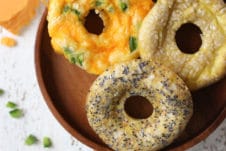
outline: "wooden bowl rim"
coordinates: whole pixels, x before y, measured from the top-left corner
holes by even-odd
[[[35,44],[35,63],[36,75],[40,90],[48,107],[55,117],[64,128],[77,139],[88,146],[96,150],[110,150],[108,147],[102,146],[92,141],[88,138],[84,136],[77,130],[72,127],[62,116],[54,105],[45,85],[45,83],[43,77],[40,59],[40,47],[42,42],[40,38],[41,38],[43,33],[43,29],[45,28],[46,24],[47,8],[44,12],[39,25],[36,37]],[[170,150],[180,150],[180,148],[187,149],[195,145],[204,139],[212,133],[221,123],[226,117],[226,106],[225,106],[214,121],[204,130],[199,133],[198,135],[193,138],[189,140],[184,142],[182,145],[174,147],[174,148]]]

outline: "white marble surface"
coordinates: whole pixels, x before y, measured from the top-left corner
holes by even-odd
[[[56,151],[86,151],[93,150],[84,145],[70,135],[57,121],[49,110],[41,94],[36,78],[34,64],[34,46],[35,38],[38,26],[43,11],[43,7],[39,10],[35,20],[25,29],[22,35],[18,36],[12,35],[4,30],[1,30],[0,37],[4,35],[9,35],[15,37],[18,42],[17,46],[13,48],[8,48],[0,45],[0,88],[5,89],[5,94],[0,97],[0,151],[41,151],[45,150]],[[188,150],[190,151],[226,151],[226,119],[224,122],[205,140]],[[16,102],[24,112],[24,116],[20,119],[14,119],[9,116],[9,109],[4,106],[9,101]],[[34,134],[40,141],[36,144],[32,146],[26,146],[24,143],[25,137],[30,134]],[[49,136],[52,140],[54,146],[48,149],[43,149],[41,140],[45,136]]]

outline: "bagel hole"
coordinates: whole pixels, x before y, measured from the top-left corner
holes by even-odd
[[[85,23],[84,25],[86,29],[88,32],[93,34],[100,35],[103,31],[104,27],[104,23],[102,19],[99,15],[99,14],[96,13],[95,10],[90,10],[89,14],[85,17]]]
[[[153,111],[153,107],[151,103],[144,97],[140,96],[132,96],[128,98],[127,99],[125,102],[124,107],[125,111],[129,116],[134,118],[137,119],[145,119],[152,115]]]
[[[176,32],[175,38],[176,42],[177,45],[179,49],[183,52],[187,54],[193,54],[199,51],[200,48],[202,44],[202,40],[201,36],[202,32],[200,28],[196,25],[192,23],[185,23],[187,24],[183,24]]]

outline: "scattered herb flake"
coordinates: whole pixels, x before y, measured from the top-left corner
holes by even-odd
[[[79,17],[80,13],[77,9],[72,9],[72,13],[73,12],[77,15],[78,15]]]
[[[4,94],[4,90],[2,89],[0,89],[0,96]]]
[[[11,117],[15,118],[19,118],[23,116],[23,113],[21,109],[14,109],[12,110],[8,113],[12,116]]]
[[[78,17],[80,15],[80,11],[79,11],[76,9],[71,8],[70,6],[66,5],[65,7],[64,5],[63,12],[64,13],[70,12],[68,11],[75,13]]]
[[[109,13],[114,12],[114,8],[112,6],[108,8],[108,12],[111,12]]]
[[[13,109],[17,107],[17,104],[13,103],[15,102],[8,101],[6,105],[6,107],[11,108]]]
[[[67,57],[72,64],[77,64],[81,66],[83,65],[84,59],[84,53],[76,53],[69,48],[67,46],[65,49],[64,47],[64,52]]]
[[[129,36],[129,44],[130,52],[132,52],[137,49],[137,39],[135,37],[131,36],[130,38]]]
[[[103,4],[102,3],[100,0],[97,0],[95,4],[96,7],[97,5],[97,7]]]
[[[83,65],[84,57],[83,53],[79,54],[78,53],[77,60],[80,66],[82,66]]]
[[[76,58],[72,56],[70,57],[70,61],[72,64],[76,64]]]
[[[67,47],[65,48],[64,49],[65,54],[71,54],[71,50]]]
[[[128,9],[128,5],[124,2],[120,1],[120,7],[123,12],[124,12]]]
[[[25,144],[30,146],[31,145],[35,144],[38,140],[34,135],[30,134],[27,138],[26,137]]]
[[[51,139],[48,137],[44,137],[43,140],[43,146],[46,148],[53,146],[52,145]]]
[[[63,13],[66,13],[70,11],[72,9],[67,5],[65,5],[63,9]]]

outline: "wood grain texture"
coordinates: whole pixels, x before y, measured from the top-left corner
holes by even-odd
[[[39,27],[35,49],[35,58],[37,78],[43,95],[50,109],[58,120],[72,135],[85,144],[96,150],[110,150],[98,137],[91,128],[88,123],[85,112],[85,104],[86,96],[90,87],[96,76],[88,74],[84,71],[74,65],[70,64],[64,57],[55,53],[50,44],[50,39],[48,35],[46,18],[46,14],[45,12]],[[194,114],[183,134],[172,144],[163,150],[173,150],[175,151],[184,150],[196,144],[207,137],[226,117],[226,77],[220,81],[208,87],[192,93],[194,104]]]

